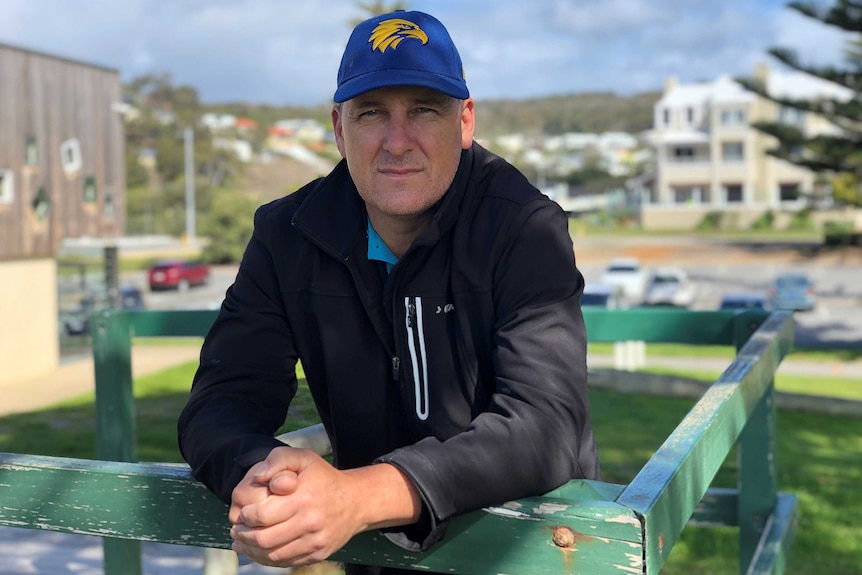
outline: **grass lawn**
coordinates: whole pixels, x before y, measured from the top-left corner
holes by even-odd
[[[780,489],[796,493],[800,500],[799,527],[787,573],[805,575],[812,573],[855,574],[862,572],[862,497],[858,488],[862,483],[862,420],[782,411],[778,415],[778,464]],[[693,405],[693,400],[635,395],[595,389],[591,391],[591,409],[605,481],[624,484],[629,482]],[[89,394],[38,412],[0,417],[0,451],[88,458],[95,458],[95,445],[93,396]],[[136,380],[140,459],[151,461],[180,461],[175,432],[177,415],[184,404],[196,363],[191,363]],[[662,574],[738,574],[736,528],[702,528],[688,527],[676,545]],[[317,422],[309,392],[302,385],[289,417],[293,429]],[[713,485],[734,487],[736,478],[735,454],[730,454]]]
[[[711,358],[726,358],[730,360],[735,356],[736,351],[732,346],[647,343],[646,348],[647,357],[652,356],[660,357]],[[801,349],[797,348],[790,351],[785,359],[829,363],[854,361],[862,358],[862,348],[834,349]],[[602,342],[589,343],[588,349],[590,353],[600,355],[614,355],[614,344]]]

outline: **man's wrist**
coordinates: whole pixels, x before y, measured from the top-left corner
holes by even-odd
[[[419,520],[423,506],[422,500],[418,490],[410,478],[397,467],[388,463],[380,463],[345,471],[354,481],[356,507],[361,531],[412,524]]]

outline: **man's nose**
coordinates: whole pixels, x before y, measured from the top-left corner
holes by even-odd
[[[413,139],[409,122],[406,118],[400,118],[394,117],[389,120],[386,128],[383,145],[385,150],[391,154],[396,156],[401,155],[413,147]]]

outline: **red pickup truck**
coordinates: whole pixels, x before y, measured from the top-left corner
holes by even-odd
[[[199,262],[182,260],[163,260],[155,263],[148,272],[148,279],[150,290],[154,291],[170,289],[186,290],[192,286],[204,285],[208,282],[210,273],[210,265]]]

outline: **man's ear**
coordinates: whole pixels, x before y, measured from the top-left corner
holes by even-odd
[[[462,149],[469,149],[473,142],[475,124],[474,107],[474,102],[472,98],[469,98],[461,103],[461,121]]]
[[[346,157],[344,149],[344,143],[341,119],[341,109],[342,105],[336,104],[332,107],[331,116],[337,148],[342,158]]]

